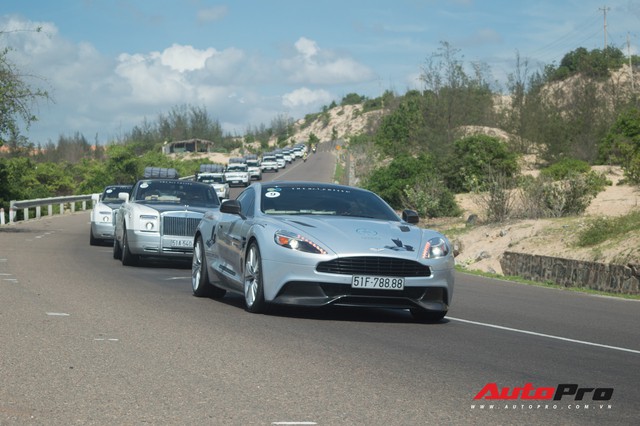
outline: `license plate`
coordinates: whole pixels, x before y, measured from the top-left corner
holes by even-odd
[[[189,239],[185,239],[183,240],[171,240],[167,241],[167,245],[171,247],[189,248],[193,248],[193,240]]]
[[[378,289],[387,290],[404,290],[405,277],[368,276],[356,275],[352,277],[352,282],[351,287],[354,288]]]

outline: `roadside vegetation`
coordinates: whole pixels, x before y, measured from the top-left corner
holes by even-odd
[[[579,232],[577,244],[580,247],[588,247],[595,246],[608,240],[613,239],[621,238],[630,233],[636,231],[640,231],[640,211],[635,211],[619,217],[608,218],[602,217],[594,219],[586,228]]]

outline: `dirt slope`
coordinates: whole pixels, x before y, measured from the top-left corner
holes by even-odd
[[[499,261],[504,251],[511,251],[609,263],[640,263],[640,233],[633,233],[616,240],[608,241],[596,247],[580,248],[575,245],[577,232],[597,216],[618,216],[640,209],[640,191],[637,187],[617,184],[623,176],[619,167],[593,167],[598,171],[605,172],[614,185],[609,186],[594,199],[583,216],[557,219],[522,220],[493,225],[466,226],[466,220],[472,213],[482,217],[482,210],[478,202],[478,196],[471,194],[459,194],[456,199],[464,210],[463,216],[454,220],[432,220],[426,224],[446,233],[460,245],[461,251],[457,258],[458,263],[470,269],[486,272],[502,273]]]

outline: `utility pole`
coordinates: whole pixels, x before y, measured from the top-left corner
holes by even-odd
[[[607,46],[607,22],[606,20],[607,12],[611,9],[605,5],[601,8],[598,9],[602,11],[603,11],[604,19],[604,47],[606,50]]]
[[[627,45],[629,61],[630,77],[630,78],[632,93],[635,91],[634,88],[634,80],[633,73],[632,58],[630,48],[630,36],[628,31],[627,36]]]

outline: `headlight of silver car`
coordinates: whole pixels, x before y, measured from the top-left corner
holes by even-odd
[[[448,255],[450,250],[448,244],[443,238],[439,237],[434,237],[426,243],[421,256],[425,259],[432,259],[437,258],[444,257]]]
[[[140,215],[140,222],[141,226],[139,230],[149,232],[158,232],[158,216],[152,215]]]
[[[327,251],[316,243],[297,234],[287,231],[275,231],[274,239],[277,244],[283,247],[303,252],[318,254],[327,254]]]
[[[111,211],[100,211],[98,212],[101,217],[101,222],[106,223],[112,222],[111,221]]]

